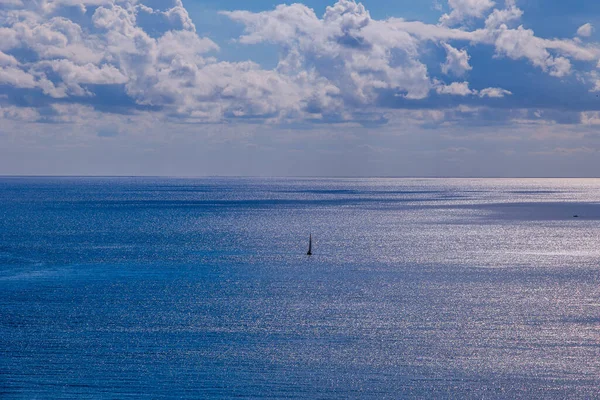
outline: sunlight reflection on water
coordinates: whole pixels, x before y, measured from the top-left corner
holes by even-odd
[[[52,398],[108,397],[255,398],[423,397],[534,398],[594,397],[600,388],[600,246],[600,180],[261,179],[1,178],[0,183],[0,313],[0,391],[3,397]],[[305,257],[309,231],[314,237],[312,258]]]

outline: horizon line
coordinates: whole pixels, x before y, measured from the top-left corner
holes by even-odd
[[[218,178],[233,178],[242,179],[246,178],[279,179],[283,179],[287,178],[294,179],[600,179],[600,176],[498,176],[429,176],[407,175],[373,175],[369,176],[351,175],[130,175],[126,174],[120,175],[107,175],[97,174],[82,175],[60,174],[51,175],[39,174],[0,174],[0,178],[166,178],[189,179]]]

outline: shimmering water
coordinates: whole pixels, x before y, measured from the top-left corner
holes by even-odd
[[[0,396],[4,398],[378,398],[535,398],[594,397],[600,388],[600,180],[252,179],[54,178],[0,178]],[[313,257],[305,256],[309,232],[314,236]]]

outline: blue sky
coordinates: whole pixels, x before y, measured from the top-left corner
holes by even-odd
[[[0,0],[0,174],[137,175],[495,176],[599,176],[600,127],[600,3],[585,1],[499,0],[363,1],[308,1],[293,4],[270,1],[156,0]]]

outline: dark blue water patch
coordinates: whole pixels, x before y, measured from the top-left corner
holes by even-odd
[[[577,324],[582,325],[589,325],[596,326],[600,327],[600,317],[596,316],[572,316],[574,317],[563,318],[562,321],[563,322],[567,325]]]
[[[404,203],[416,203],[421,204],[429,202],[434,202],[440,199],[424,198],[394,199],[380,198],[339,198],[337,199],[309,199],[305,200],[277,199],[245,200],[171,200],[116,200],[94,201],[82,201],[78,203],[87,208],[116,209],[132,208],[138,210],[142,208],[157,208],[161,209],[178,208],[198,209],[229,208],[236,210],[242,210],[244,213],[248,209],[296,208],[310,206],[324,206],[329,207],[359,205],[373,203],[389,203],[393,204]],[[62,203],[53,203],[51,208],[60,209],[71,209],[73,205],[69,202]],[[461,196],[449,195],[442,198],[447,199],[453,199],[464,198]]]
[[[519,190],[517,191],[508,191],[508,193],[519,194],[523,194],[528,195],[528,194],[532,195],[549,194],[565,193],[560,191],[542,190]]]
[[[471,206],[465,207],[468,208],[489,211],[487,218],[507,220],[553,221],[566,220],[570,220],[574,223],[587,220],[596,220],[600,219],[600,203],[562,202],[519,202],[517,203],[500,203]]]
[[[364,190],[336,189],[334,190],[330,189],[310,190],[303,189],[291,191],[289,190],[282,190],[283,192],[292,193],[300,193],[321,194],[344,195],[358,195],[362,196],[379,195],[401,195],[424,194],[430,195],[441,194],[446,194],[446,191],[430,191],[390,190]]]

